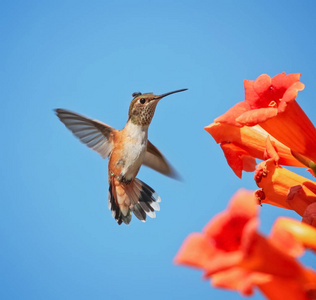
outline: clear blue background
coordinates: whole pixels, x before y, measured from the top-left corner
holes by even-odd
[[[288,73],[301,72],[305,90],[299,93],[298,101],[315,123],[316,73],[315,1],[146,1],[2,1],[0,5],[0,100],[2,140],[1,144],[0,273],[0,299],[196,299],[241,298],[237,293],[214,289],[201,279],[201,272],[173,265],[172,260],[185,237],[191,232],[201,230],[211,217],[225,208],[230,197],[240,188],[256,189],[252,174],[245,174],[243,180],[238,179],[228,167],[220,148],[203,128],[244,97],[243,79],[254,79],[264,72],[272,76],[284,71]],[[154,188],[162,198],[161,209],[156,219],[149,219],[145,224],[134,218],[130,226],[117,226],[107,207],[107,162],[75,139],[53,113],[53,108],[66,108],[100,120],[120,130],[125,124],[132,91],[163,93],[182,88],[190,90],[166,98],[160,102],[149,130],[149,138],[165,155],[183,177],[183,182],[173,180],[144,167],[137,176]],[[295,213],[264,205],[261,210],[262,231],[267,232],[278,215],[288,215],[300,219]],[[304,259],[304,264],[316,267],[315,257],[311,255]],[[263,299],[257,294],[254,299]],[[310,178],[306,172],[301,173]]]

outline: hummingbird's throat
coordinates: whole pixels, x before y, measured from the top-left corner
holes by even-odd
[[[133,124],[143,126],[149,126],[151,122],[155,112],[155,108],[156,108],[158,102],[154,101],[150,102],[145,108],[139,109],[135,111],[134,112],[131,117],[131,120]]]

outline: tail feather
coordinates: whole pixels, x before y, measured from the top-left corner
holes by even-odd
[[[125,216],[123,214],[116,200],[117,197],[116,192],[114,186],[110,182],[108,197],[108,206],[111,211],[112,217],[117,221],[118,225],[121,225],[123,221],[125,224],[129,224],[131,220],[132,216],[130,212]]]
[[[142,208],[140,204],[141,203],[136,203],[133,207],[133,212],[136,217],[140,220],[144,222],[146,221],[146,213]]]
[[[159,203],[161,200],[157,193],[149,186],[140,180],[136,178],[130,183],[123,185],[115,180],[110,180],[109,186],[108,205],[112,215],[120,226],[123,222],[128,225],[130,223],[132,216],[131,211],[141,221],[145,222],[147,215],[152,218],[156,218],[155,210],[159,212],[160,208]],[[120,192],[116,192],[118,187]],[[122,195],[122,189],[124,192]]]

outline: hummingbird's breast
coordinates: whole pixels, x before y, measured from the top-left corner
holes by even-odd
[[[144,158],[147,148],[148,129],[138,125],[133,124],[132,122],[128,122],[122,131],[117,132],[114,142],[114,147],[109,160],[109,174],[114,175],[119,178],[123,181],[129,181],[133,179],[137,174],[143,162]]]

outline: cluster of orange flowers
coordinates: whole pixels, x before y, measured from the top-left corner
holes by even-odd
[[[300,82],[300,74],[289,74],[281,73],[272,78],[265,74],[258,77],[255,81],[245,80],[245,100],[237,104],[205,128],[220,145],[229,165],[237,176],[241,178],[243,171],[254,172],[254,179],[260,189],[254,192],[241,190],[233,197],[226,211],[216,216],[207,224],[202,233],[194,233],[188,236],[175,258],[175,262],[204,269],[205,277],[211,279],[214,286],[238,290],[245,295],[251,295],[255,286],[270,299],[316,299],[316,272],[301,265],[296,258],[304,253],[305,248],[316,251],[316,185],[313,181],[302,177],[280,165],[306,167],[314,175],[316,171],[316,129],[296,101],[298,91],[304,90],[304,84]],[[288,218],[278,218],[275,223],[268,238],[258,232],[258,206],[261,202],[296,211],[303,218],[301,222]],[[256,158],[261,159],[262,163],[256,164]]]

